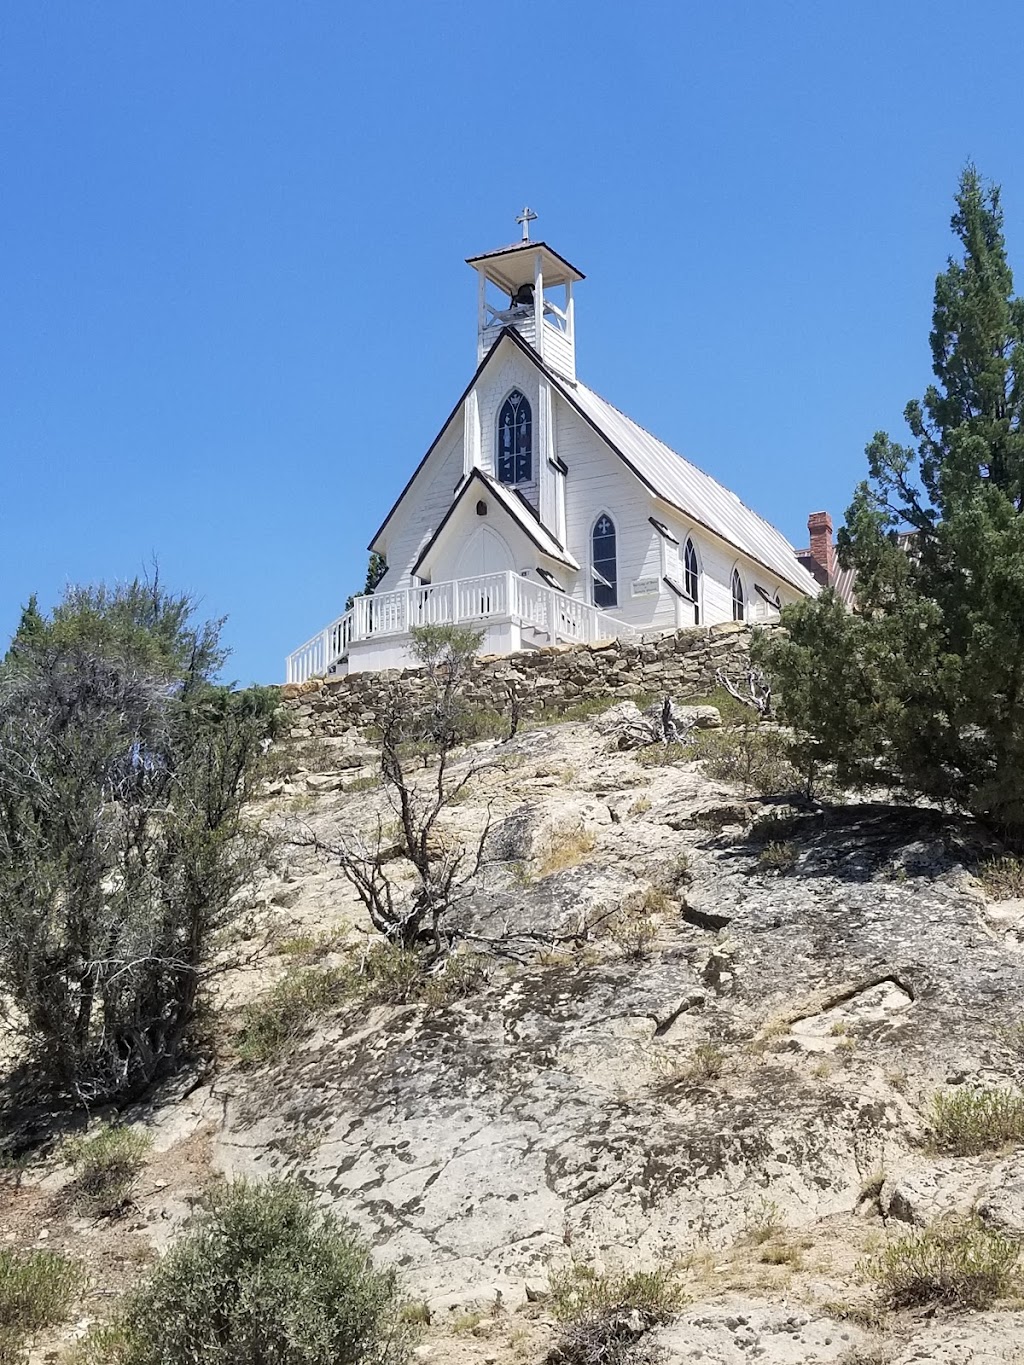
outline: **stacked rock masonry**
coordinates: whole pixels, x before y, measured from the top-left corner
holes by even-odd
[[[481,708],[504,709],[512,686],[520,697],[524,714],[534,714],[550,703],[571,704],[612,696],[626,699],[649,693],[669,693],[678,699],[708,695],[715,687],[717,672],[739,678],[748,667],[752,628],[738,623],[727,623],[706,628],[691,628],[627,640],[610,640],[587,646],[562,646],[502,656],[481,657],[472,664],[468,693]],[[285,685],[281,694],[293,718],[291,738],[337,737],[379,721],[387,692],[395,685],[407,693],[411,702],[428,685],[421,669],[408,669],[324,679]]]

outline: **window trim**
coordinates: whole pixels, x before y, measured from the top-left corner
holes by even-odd
[[[747,619],[749,596],[739,565],[733,567],[730,577],[730,587],[732,603],[732,620],[746,623]],[[736,588],[739,584],[739,597],[737,600]],[[737,603],[739,607],[739,614],[737,614]]]
[[[519,384],[514,384],[507,391],[498,404],[495,418],[494,437],[494,478],[503,487],[511,489],[532,485],[536,482],[534,475],[535,456],[534,443],[534,427],[533,404],[524,390]],[[502,417],[506,406],[513,394],[519,394],[529,413],[529,460],[528,477],[524,479],[514,478],[506,483],[501,477],[501,453]],[[515,454],[513,454],[513,474],[515,474]]]
[[[703,571],[702,560],[695,540],[691,532],[687,532],[681,548],[680,559],[680,565],[682,572],[682,582],[686,599],[692,603],[694,611],[694,625],[701,625],[702,605],[701,601],[703,581]],[[697,583],[693,594],[689,591],[687,563],[687,550],[691,550],[695,567],[694,576]]]
[[[590,585],[589,596],[591,604],[600,611],[616,610],[619,606],[619,562],[618,529],[615,518],[605,509],[600,509],[592,519],[589,536],[589,551]],[[598,571],[595,565],[594,546],[596,528],[602,518],[606,518],[611,525],[614,544],[614,576],[610,583],[610,588],[614,595],[614,600],[606,605],[601,605],[596,599],[599,584],[596,577]]]

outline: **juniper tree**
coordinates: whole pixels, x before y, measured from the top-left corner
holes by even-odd
[[[224,657],[217,622],[195,622],[192,599],[166,593],[158,584],[137,582],[116,588],[72,589],[51,616],[17,641],[0,671],[0,1002],[41,1078],[60,1094],[84,1102],[135,1093],[177,1063],[193,1034],[201,990],[217,934],[240,909],[237,897],[266,850],[244,807],[259,771],[262,744],[273,728],[273,697],[262,692],[234,693],[212,681]]]
[[[856,613],[846,614],[830,592],[788,608],[782,616],[789,637],[760,642],[760,659],[777,681],[784,715],[801,731],[800,756],[805,765],[833,761],[846,781],[898,783],[915,793],[966,808],[1006,831],[1024,837],[1024,464],[1024,300],[1015,297],[1004,239],[1000,193],[970,165],[962,172],[951,226],[961,249],[936,280],[930,342],[935,382],[904,410],[912,442],[904,444],[879,431],[867,447],[869,478],[858,487],[837,540],[840,563],[856,570]]]

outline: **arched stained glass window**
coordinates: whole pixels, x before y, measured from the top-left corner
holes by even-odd
[[[693,604],[694,618],[694,624],[700,624],[700,577],[699,566],[696,551],[692,539],[688,538],[685,545],[683,557],[683,567],[684,591]]]
[[[519,390],[513,390],[506,399],[500,411],[498,423],[498,480],[504,484],[514,485],[532,482],[532,416],[530,406],[524,395]]]
[[[733,621],[741,621],[745,619],[745,601],[743,584],[738,569],[734,569],[732,576],[732,597]]]
[[[593,602],[600,610],[617,606],[617,572],[616,533],[614,524],[607,514],[602,513],[595,522],[592,533],[592,554]]]

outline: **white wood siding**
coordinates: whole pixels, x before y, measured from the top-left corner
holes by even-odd
[[[410,570],[451,505],[456,487],[463,475],[464,448],[463,441],[463,419],[461,413],[454,419],[420,475],[415,488],[396,512],[386,531],[388,571],[379,587],[382,592],[407,587],[411,580]]]

